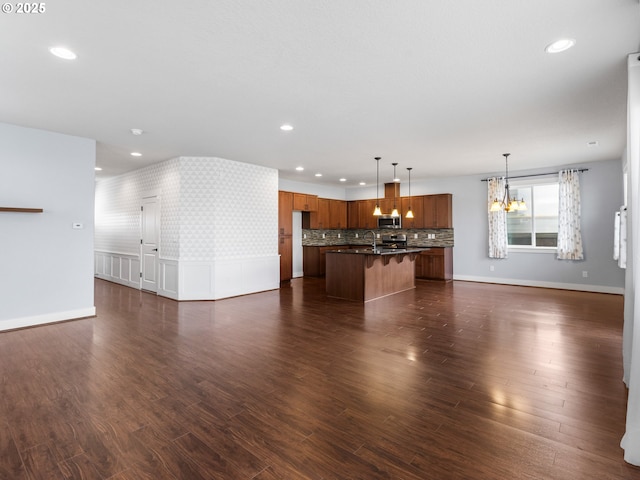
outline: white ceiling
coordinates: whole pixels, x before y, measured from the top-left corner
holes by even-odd
[[[394,161],[403,175],[412,166],[412,178],[500,172],[505,168],[502,153],[510,151],[510,170],[516,170],[621,158],[626,140],[626,55],[640,50],[640,6],[638,0],[192,0],[187,3],[163,0],[59,0],[46,2],[44,14],[0,14],[0,121],[96,139],[99,179],[178,156],[213,156],[278,168],[282,178],[338,185],[339,177],[347,177],[346,187],[361,181],[375,182],[375,156],[381,156],[381,175],[391,176]],[[553,55],[544,52],[545,45],[567,35],[578,42],[570,51]],[[49,54],[48,47],[62,44],[79,54],[75,61],[64,61]],[[279,125],[291,123],[295,130],[282,133]],[[131,128],[141,128],[147,133],[133,137]],[[130,157],[130,151],[141,151],[143,157]],[[298,164],[306,168],[302,174],[293,170]]]

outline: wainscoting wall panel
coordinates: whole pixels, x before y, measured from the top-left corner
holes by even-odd
[[[161,296],[167,297],[175,300],[179,300],[178,283],[178,262],[174,260],[162,259],[159,259],[159,270],[158,289],[157,294]]]
[[[140,260],[139,255],[102,251],[95,251],[95,275],[96,277],[135,288],[140,288]]]

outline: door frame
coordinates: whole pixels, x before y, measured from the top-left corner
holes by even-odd
[[[140,289],[153,293],[158,293],[159,274],[160,238],[160,231],[161,227],[160,223],[161,217],[161,199],[159,194],[155,192],[150,192],[141,196],[140,203],[140,251],[139,255],[140,261],[140,270],[139,274],[140,278]],[[155,199],[156,207],[156,221],[155,244],[157,247],[154,261],[155,279],[155,290],[143,289],[144,267],[144,257],[143,232],[143,210],[144,200]]]

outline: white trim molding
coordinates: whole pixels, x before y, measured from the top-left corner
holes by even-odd
[[[557,289],[581,291],[598,293],[602,293],[624,295],[624,288],[599,285],[580,284],[527,280],[486,277],[463,275],[454,275],[453,278],[455,280],[485,283],[535,287]]]
[[[55,312],[39,315],[6,320],[0,321],[0,331],[10,330],[58,322],[96,316],[96,308],[94,306],[86,308],[59,312]]]

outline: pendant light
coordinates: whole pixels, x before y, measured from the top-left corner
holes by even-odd
[[[394,184],[394,190],[393,188],[394,196],[394,205],[393,209],[391,213],[391,217],[399,217],[400,215],[396,206],[396,189]],[[393,179],[394,183],[398,181],[396,174],[396,170],[397,162],[396,163],[392,163],[392,164],[394,168],[394,174]]]
[[[409,195],[408,210],[406,214],[406,218],[413,219],[414,215],[411,208],[411,173],[412,167],[407,167],[408,172],[409,176]]]
[[[517,211],[523,211],[528,210],[524,199],[518,200],[510,196],[508,170],[508,158],[511,154],[509,153],[502,154],[505,158],[505,193],[501,201],[495,198],[490,208],[490,212],[496,212],[502,210],[506,212]]]
[[[376,188],[376,205],[373,214],[375,216],[381,216],[382,214],[379,204],[379,162],[381,158],[382,157],[375,157],[375,159],[377,163],[377,167]]]

